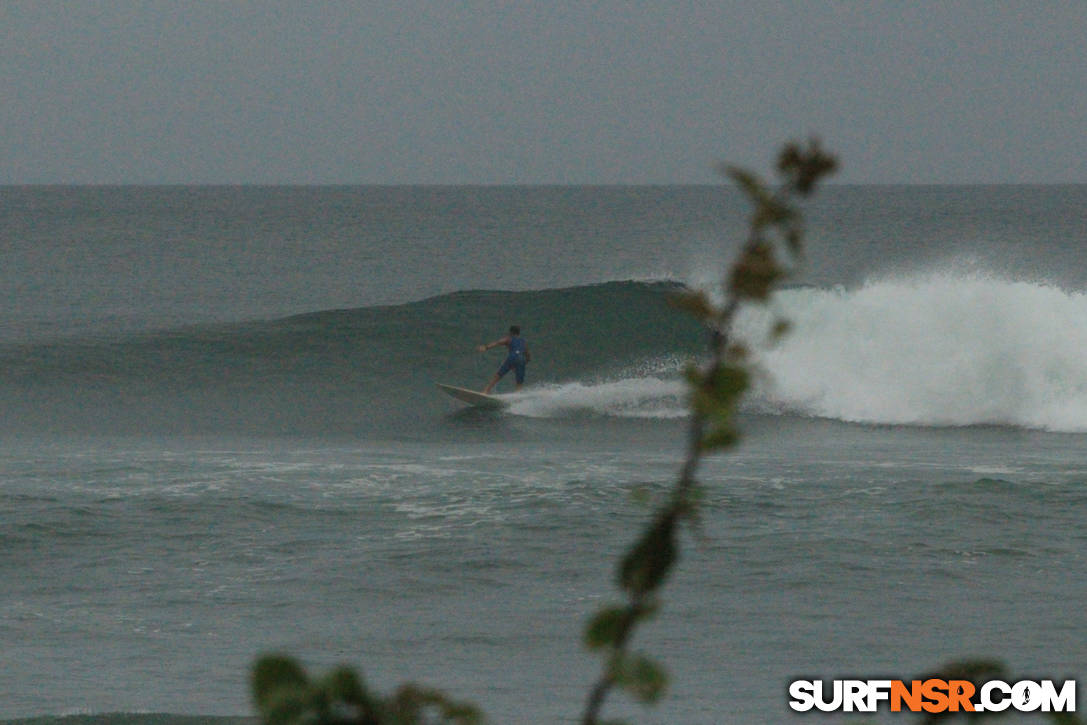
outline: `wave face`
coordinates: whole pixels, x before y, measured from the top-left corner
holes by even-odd
[[[625,282],[530,292],[465,291],[409,304],[323,312],[264,322],[196,327],[147,334],[0,348],[6,374],[0,386],[5,430],[54,430],[299,432],[366,431],[429,436],[455,406],[434,390],[435,381],[480,388],[497,368],[502,352],[476,353],[474,345],[500,337],[510,323],[521,324],[534,354],[525,391],[511,396],[511,413],[524,418],[569,419],[590,416],[668,420],[686,414],[681,368],[702,351],[705,337],[698,325],[665,304],[679,284]],[[738,321],[738,334],[753,341],[762,375],[748,405],[757,412],[819,417],[859,423],[934,426],[1003,425],[1064,432],[1087,432],[1087,296],[1048,285],[967,274],[918,275],[873,281],[852,289],[792,288],[779,292],[773,313],[793,321],[793,331],[773,347],[763,343],[771,311],[751,308]]]
[[[951,426],[996,424],[1059,431],[1087,431],[1087,295],[1044,284],[970,275],[930,274],[869,282],[854,290],[795,289],[779,294],[780,309],[794,324],[792,333],[760,358],[767,375],[755,399],[762,408],[864,423]],[[743,322],[750,335],[764,322],[758,315],[748,315]]]
[[[561,394],[547,403],[548,391],[561,391],[570,380],[582,385],[612,384],[627,370],[637,387],[648,362],[696,352],[702,336],[697,324],[671,309],[665,300],[679,285],[664,283],[623,282],[530,292],[465,291],[407,304],[321,312],[265,322],[203,326],[152,333],[0,347],[0,362],[8,372],[0,385],[0,402],[9,413],[2,424],[8,430],[235,431],[246,432],[409,431],[449,410],[449,401],[435,391],[435,381],[481,388],[499,365],[501,351],[480,355],[474,346],[501,337],[511,323],[521,325],[534,357],[528,372],[537,403],[521,405],[532,416],[562,411]],[[597,413],[617,409],[605,393]]]

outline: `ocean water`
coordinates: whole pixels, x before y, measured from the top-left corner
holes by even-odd
[[[350,662],[379,690],[416,680],[476,702],[498,723],[576,722],[601,663],[579,644],[585,619],[616,598],[614,564],[650,512],[638,493],[662,496],[680,468],[685,421],[681,368],[703,349],[703,332],[665,303],[679,285],[706,286],[727,266],[743,232],[744,204],[735,192],[717,187],[268,187],[0,187],[0,286],[6,298],[0,337],[0,721],[186,725],[252,716],[247,671],[261,652],[290,652],[315,671]],[[1087,260],[1087,186],[828,187],[809,205],[807,258],[770,309],[745,310],[736,330],[757,349],[758,379],[741,414],[741,445],[706,461],[700,476],[708,491],[700,529],[688,536],[659,614],[636,639],[672,673],[668,696],[649,709],[614,694],[605,713],[647,723],[787,722],[787,681],[802,677],[914,677],[955,659],[995,656],[1020,677],[1082,679],[1087,669]],[[526,387],[501,414],[466,409],[437,391],[435,381],[481,388],[501,359],[474,349],[518,323],[533,350]],[[774,346],[764,342],[769,323],[780,315],[793,321],[792,333]]]

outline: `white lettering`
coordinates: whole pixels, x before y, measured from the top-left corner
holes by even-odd
[[[983,707],[976,708],[986,712],[1000,712],[1005,710],[1011,705],[1011,701],[1008,697],[1011,692],[1011,687],[1006,682],[998,680],[993,680],[985,683],[980,690],[980,694]],[[994,696],[995,692],[999,696]]]
[[[867,712],[877,712],[880,701],[889,701],[892,682],[891,680],[870,680],[868,683],[869,687],[867,703],[868,708]]]
[[[834,712],[842,706],[843,698],[843,694],[842,681],[836,679],[832,684],[832,691],[833,695],[831,700],[827,701],[824,696],[824,681],[818,681],[816,691],[816,707],[823,712]]]
[[[1046,680],[1041,683],[1044,701],[1043,711],[1048,712],[1054,711],[1059,712],[1075,712],[1076,706],[1076,682],[1072,680],[1065,681],[1058,693],[1054,681]]]
[[[1012,688],[1011,697],[1013,705],[1019,712],[1031,712],[1036,710],[1042,705],[1041,692],[1041,687],[1035,682],[1024,680],[1016,683]]]
[[[790,697],[792,698],[789,703],[790,707],[795,711],[802,712],[808,712],[815,704],[815,695],[814,697],[815,685],[810,681],[798,680],[791,683],[789,690]]]
[[[852,712],[857,711],[862,712],[867,711],[866,706],[866,696],[867,686],[864,680],[847,680],[843,682],[843,708],[845,712]]]

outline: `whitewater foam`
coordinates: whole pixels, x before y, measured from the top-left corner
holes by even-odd
[[[608,382],[592,383],[575,382],[545,385],[511,396],[510,412],[522,416],[542,418],[566,417],[572,415],[584,414],[634,418],[677,418],[686,415],[684,400],[684,384],[678,379],[651,376],[625,378]]]
[[[753,395],[756,404],[773,410],[866,423],[955,426],[993,424],[1072,432],[1087,431],[1087,296],[1043,283],[1015,281],[984,276],[939,273],[870,281],[857,289],[798,289],[782,291],[777,298],[782,313],[793,322],[793,330],[777,345],[758,354],[759,364],[768,374]],[[754,338],[767,325],[767,311],[751,310],[739,320],[739,331]]]

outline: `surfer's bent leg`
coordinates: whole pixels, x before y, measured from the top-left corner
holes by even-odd
[[[509,358],[507,358],[495,374],[491,380],[483,390],[483,394],[489,394],[490,392],[497,383],[511,368],[512,364]],[[520,378],[523,379],[523,373]]]

